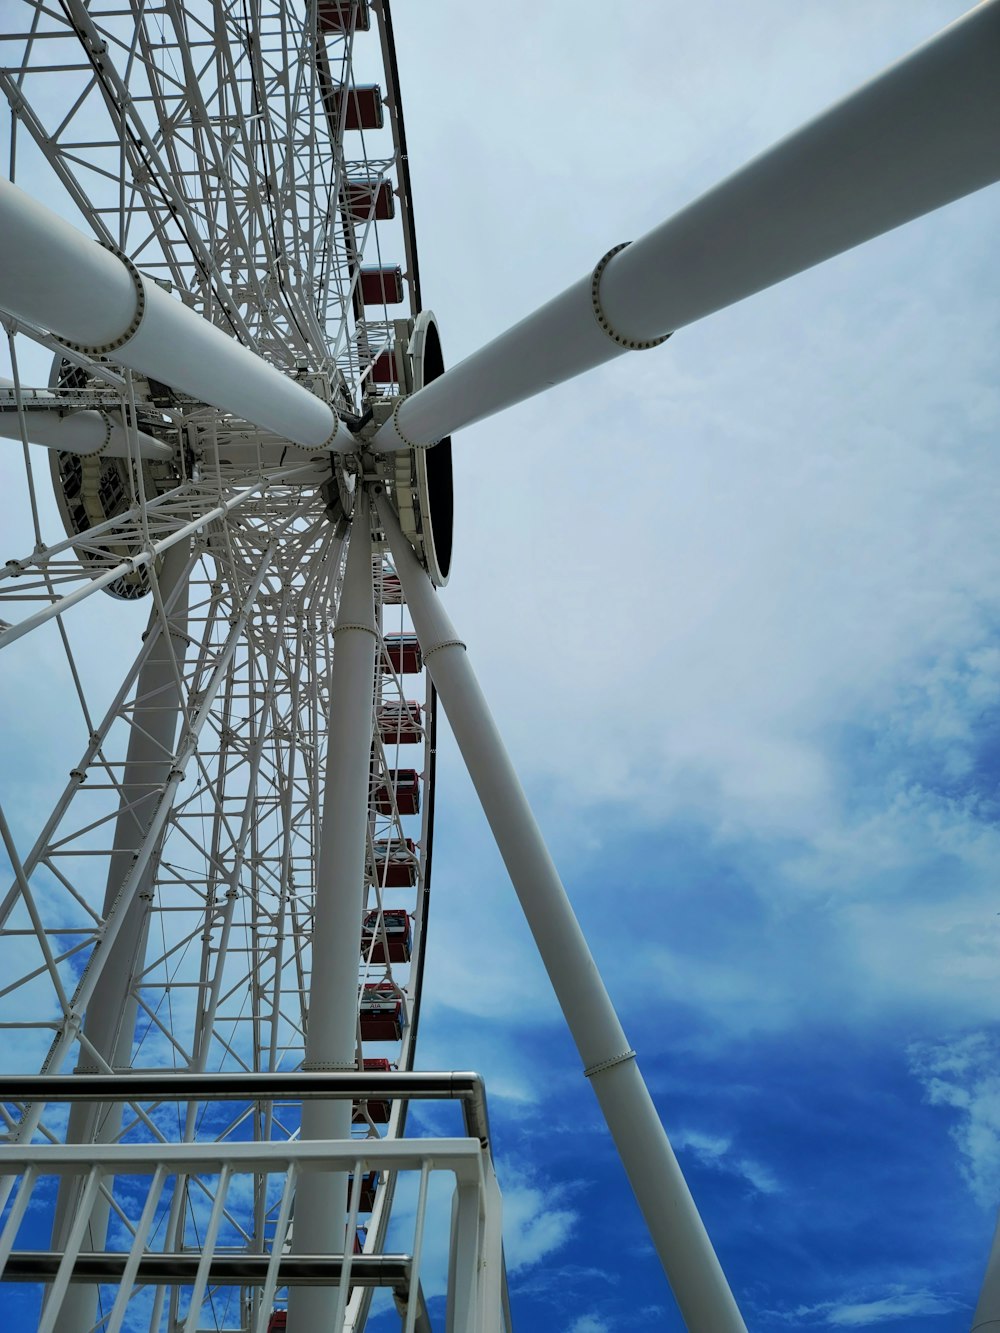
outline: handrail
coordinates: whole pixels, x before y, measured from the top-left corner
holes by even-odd
[[[191,1101],[358,1100],[388,1100],[396,1097],[411,1100],[460,1100],[467,1134],[479,1140],[483,1149],[490,1152],[490,1134],[484,1080],[473,1071],[435,1072],[271,1072],[247,1074],[135,1073],[124,1071],[113,1075],[97,1074],[57,1075],[0,1075],[0,1101],[25,1103],[91,1101]]]

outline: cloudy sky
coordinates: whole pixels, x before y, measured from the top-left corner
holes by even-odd
[[[870,1328],[945,1333],[968,1327],[995,1218],[1000,1166],[997,774],[1000,769],[1000,563],[995,243],[1000,192],[985,192],[684,331],[659,350],[631,356],[455,437],[458,508],[455,568],[447,596],[748,1322],[758,1332]],[[588,0],[494,6],[395,1],[394,18],[409,142],[424,292],[452,363],[590,269],[612,244],[636,236],[962,12],[961,0],[872,0],[601,4]],[[520,1333],[597,1333],[682,1327],[456,752],[445,740],[439,778],[433,915],[420,1065],[481,1070],[487,1079],[505,1202],[514,1317]],[[32,663],[25,657],[12,689],[28,689]],[[119,610],[121,641],[137,627]]]

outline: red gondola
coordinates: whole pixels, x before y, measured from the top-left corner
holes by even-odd
[[[361,954],[367,959],[371,948],[371,962],[383,964],[386,960],[383,936],[388,945],[389,962],[404,963],[411,961],[412,934],[409,914],[404,909],[388,908],[380,912],[376,910],[368,913],[364,918],[362,927]]]
[[[377,220],[388,220],[395,216],[395,200],[390,182],[386,181],[365,180],[363,181],[348,181],[345,191],[348,214],[354,222],[365,222],[372,216]]]
[[[366,1123],[366,1119],[375,1124],[386,1124],[389,1119],[391,1103],[388,1099],[369,1100],[353,1103],[352,1123],[359,1124]],[[362,1061],[365,1073],[378,1072],[391,1072],[392,1066],[389,1060],[384,1058],[366,1058]]]
[[[344,32],[352,30],[360,32],[370,31],[370,13],[367,0],[317,0],[317,22],[320,32]]]
[[[349,130],[371,130],[383,128],[384,116],[381,89],[376,85],[365,85],[348,88],[338,87],[332,90],[329,95],[329,112],[334,124],[339,128],[341,115],[345,114],[344,129]],[[346,113],[343,112],[346,97]]]
[[[384,639],[386,655],[393,670],[399,675],[419,673],[422,669],[422,656],[417,637],[414,633],[388,634]]]
[[[421,715],[420,705],[415,701],[407,700],[382,704],[377,711],[377,722],[381,741],[385,745],[393,745],[419,742],[422,738]]]
[[[418,861],[414,841],[408,839],[379,840],[374,843],[375,862],[374,869],[374,880],[386,888],[401,888],[414,887],[417,881]]]
[[[362,1175],[359,1206],[359,1211],[369,1212],[373,1209],[378,1175],[377,1171],[371,1171]],[[348,1176],[348,1201],[351,1202],[354,1174]]]
[[[387,350],[380,353],[371,364],[369,378],[374,383],[384,385],[397,383],[397,370],[394,353]]]
[[[362,267],[360,278],[361,297],[364,304],[374,306],[386,304],[401,304],[404,298],[403,276],[400,266],[385,266],[381,267]]]
[[[389,782],[378,785],[374,791],[373,798],[376,810],[382,814],[392,814],[395,808],[400,815],[414,815],[420,812],[420,789],[418,772],[412,769],[390,769],[388,772]],[[395,807],[392,801],[395,796]]]
[[[363,985],[360,1006],[360,1028],[362,1040],[371,1041],[400,1041],[405,1020],[402,997],[389,982],[376,982]]]

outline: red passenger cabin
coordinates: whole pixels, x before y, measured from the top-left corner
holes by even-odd
[[[405,601],[399,578],[392,566],[387,566],[383,571],[380,591],[383,604],[388,605],[400,605]]]
[[[411,919],[405,909],[386,908],[381,911],[375,910],[366,914],[362,925],[361,954],[366,959],[370,957],[371,963],[386,963],[385,946],[388,945],[388,961],[394,963],[406,963],[410,961],[412,945]]]
[[[378,1176],[377,1171],[372,1171],[362,1174],[361,1181],[359,1212],[371,1212],[374,1206],[375,1195]],[[354,1178],[352,1173],[348,1178],[348,1196],[349,1204],[352,1199],[353,1185]],[[356,1247],[355,1253],[360,1252]]]
[[[383,703],[377,711],[377,722],[381,741],[385,745],[393,745],[419,742],[422,738],[421,717],[421,710],[417,701],[407,701]]]
[[[395,214],[394,196],[390,182],[385,180],[379,182],[372,179],[360,181],[348,181],[345,190],[347,211],[352,220],[358,222],[365,222],[372,216],[377,220],[387,220],[393,218]]]
[[[271,1315],[267,1327],[267,1333],[284,1333],[287,1325],[287,1310],[274,1310]]]
[[[376,810],[382,814],[391,814],[397,809],[400,816],[419,814],[420,804],[419,777],[417,771],[412,769],[389,769],[388,773],[389,783],[384,783],[377,786],[374,793],[374,802]],[[395,795],[395,807],[393,801]]]
[[[382,95],[379,85],[364,85],[345,89],[342,85],[329,92],[328,110],[334,124],[339,128],[341,121],[341,115],[345,115],[344,126],[346,130],[372,130],[382,128],[384,123]]]
[[[366,983],[362,989],[359,1018],[361,1036],[363,1041],[400,1041],[405,1020],[402,997],[390,982]]]
[[[415,844],[412,839],[377,840],[374,844],[374,880],[387,888],[404,888],[415,887],[417,880],[418,861]]]
[[[317,22],[320,32],[337,32],[362,31],[366,32],[370,30],[370,13],[367,0],[317,0]]]
[[[371,364],[369,377],[373,383],[382,385],[393,384],[397,382],[397,368],[394,353],[390,350],[385,350],[377,355]]]
[[[353,1103],[352,1124],[364,1124],[369,1120],[375,1124],[386,1124],[389,1119],[391,1103],[388,1099],[369,1100]],[[365,1073],[389,1073],[393,1069],[390,1060],[383,1058],[366,1058],[362,1061]]]
[[[367,306],[401,304],[404,298],[403,277],[400,266],[386,266],[382,267],[362,267],[360,278],[360,286],[362,301]]]
[[[398,674],[416,674],[422,670],[422,656],[416,633],[398,633],[384,636],[385,650],[389,665]],[[383,669],[386,669],[385,659],[383,659]]]

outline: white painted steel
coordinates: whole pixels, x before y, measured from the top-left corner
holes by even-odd
[[[482,1179],[478,1183],[458,1182],[453,1196],[449,1256],[446,1333],[465,1333],[469,1329],[480,1333],[492,1333],[506,1326],[503,1311],[503,1262],[501,1197],[492,1163],[485,1153],[482,1159]]]
[[[138,856],[157,797],[167,781],[173,760],[181,697],[178,663],[183,661],[187,646],[189,554],[187,544],[179,544],[166,553],[160,578],[160,594],[168,614],[169,633],[162,628],[158,609],[154,606],[147,632],[155,641],[138,674],[136,700],[124,767],[102,915],[109,916],[134,859]],[[124,921],[109,953],[84,1015],[83,1034],[94,1049],[81,1054],[77,1072],[104,1072],[98,1061],[114,1071],[129,1067],[137,1016],[136,987],[145,962],[154,866],[150,862],[139,879],[136,892],[124,910]],[[74,1103],[70,1110],[67,1142],[113,1142],[121,1129],[122,1104]],[[63,1302],[55,1328],[70,1333],[93,1324],[97,1300],[97,1287],[74,1283]],[[57,1201],[52,1237],[53,1248],[65,1248],[67,1232],[80,1201],[76,1181],[64,1182]],[[99,1251],[105,1247],[110,1207],[103,1195],[95,1201],[87,1231],[88,1248]]]
[[[170,1173],[212,1175],[228,1165],[235,1174],[264,1167],[277,1174],[296,1164],[301,1169],[323,1168],[349,1171],[360,1154],[367,1168],[382,1171],[419,1171],[428,1159],[466,1183],[480,1180],[480,1160],[483,1150],[478,1140],[462,1137],[430,1137],[426,1138],[319,1141],[296,1140],[259,1142],[243,1141],[211,1141],[102,1145],[47,1143],[0,1144],[0,1173],[17,1175],[30,1167],[40,1176],[73,1173],[97,1163],[105,1172],[118,1175],[151,1174],[161,1165]]]
[[[5,629],[0,635],[0,649],[77,604],[125,574],[152,562],[179,543],[189,539],[246,502],[275,481],[273,475],[268,480],[240,491],[225,502],[210,509],[155,542],[150,542],[149,549],[140,551],[90,580],[87,584],[64,596],[50,606]],[[294,479],[299,472],[309,471],[304,467],[288,469],[283,476]]]
[[[702,1333],[745,1333],[745,1326],[570,903],[483,696],[465,650],[431,582],[402,533],[392,507],[379,486],[375,500],[428,671],[434,683],[586,1071],[593,1087],[687,1326]]]
[[[22,427],[29,443],[52,449],[83,455],[101,454],[106,457],[129,458],[137,451],[140,458],[170,460],[174,450],[141,430],[129,430],[118,420],[95,410],[82,410],[64,414],[56,407],[26,412],[21,417],[15,406],[7,407],[4,394],[0,402],[0,437],[15,440],[22,440]],[[0,378],[0,387],[10,383]]]
[[[624,339],[642,342],[663,336],[872,238],[1000,179],[1000,0],[989,0],[625,249],[612,258],[600,281],[600,303],[610,324]],[[427,444],[615,357],[624,351],[597,325],[589,275],[404,402],[396,419],[380,428],[374,443],[382,451]]]
[[[144,835],[129,865],[115,900],[104,921],[101,948],[92,954],[80,977],[67,1012],[51,1047],[42,1072],[55,1073],[60,1070],[82,1027],[84,1015],[99,984],[103,970],[113,956],[115,940],[126,925],[129,905],[143,884],[146,871],[177,795],[179,783],[185,778],[187,767],[197,751],[199,735],[211,715],[212,704],[225,678],[227,669],[241,638],[274,553],[273,545],[262,553],[259,567],[237,612],[233,615],[227,639],[195,710],[191,715],[180,747],[157,799]],[[19,1141],[29,1138],[37,1127],[43,1107],[35,1106],[28,1110],[14,1133]],[[5,1196],[0,1190],[0,1207]]]
[[[328,405],[148,280],[143,282],[145,308],[134,331],[139,301],[133,276],[125,263],[8,181],[0,179],[0,247],[6,260],[0,273],[0,309],[45,328],[67,342],[98,348],[125,341],[108,355],[121,364],[150,375],[176,389],[306,447],[322,447],[337,433],[343,448],[351,448],[353,439]]]
[[[365,875],[372,746],[376,642],[370,514],[367,497],[360,497],[351,527],[346,566],[334,638],[326,776],[312,935],[312,964],[304,1069],[319,1071],[356,1069],[358,969],[365,898]],[[346,1177],[305,1172],[298,1186],[293,1233],[295,1253],[336,1252],[344,1247]],[[330,1325],[337,1303],[336,1291],[303,1288],[290,1294],[289,1333],[302,1333]],[[350,1138],[351,1103],[307,1101],[302,1110],[303,1141]]]
[[[27,337],[62,355],[55,333],[96,351],[66,350],[67,369],[50,401],[67,414],[56,423],[38,389],[30,406],[0,396],[12,422],[62,449],[95,450],[130,398],[142,424],[160,414],[182,446],[173,457],[183,482],[167,505],[154,489],[172,484],[164,468],[107,472],[105,511],[126,510],[75,539],[36,548],[0,571],[0,616],[20,621],[2,641],[6,647],[39,626],[64,637],[70,677],[76,678],[67,635],[101,632],[100,597],[64,627],[61,614],[181,541],[195,552],[188,650],[179,687],[184,723],[176,764],[139,853],[146,870],[132,871],[106,921],[101,906],[128,729],[144,728],[127,687],[117,693],[107,725],[88,714],[104,697],[84,672],[77,685],[88,744],[7,901],[12,932],[39,898],[37,878],[56,876],[61,886],[31,918],[48,994],[38,1002],[32,959],[2,988],[11,1029],[26,1026],[42,1051],[56,1032],[48,1062],[117,1064],[87,1030],[103,984],[87,990],[112,948],[130,938],[125,901],[150,893],[151,924],[142,978],[132,1060],[177,1068],[285,1068],[302,1060],[310,975],[329,966],[319,949],[310,963],[334,613],[343,563],[320,489],[331,480],[329,460],[292,472],[287,465],[328,448],[330,413],[302,384],[356,405],[373,355],[392,337],[394,312],[353,300],[362,262],[399,246],[398,228],[352,223],[343,189],[369,176],[403,188],[404,160],[368,160],[387,145],[337,133],[325,113],[331,81],[351,85],[353,34],[317,31],[315,5],[167,0],[154,10],[97,0],[69,0],[56,7],[26,0],[12,34],[0,35],[0,89],[10,106],[11,178],[116,249],[105,251],[36,204],[16,209],[5,254],[12,357]],[[253,1164],[258,1194],[241,1213],[248,1249],[278,1243],[261,1181],[276,1166],[272,1142],[299,1131],[297,1108],[270,1104],[255,1111],[253,1133],[271,1141]],[[180,1249],[191,1243],[200,1198],[217,1201],[207,1164],[197,1163],[175,1185],[155,1235]],[[180,1138],[205,1132],[200,1107],[171,1123],[155,1115],[122,1133]],[[154,1294],[153,1318],[179,1328],[188,1314],[175,1288]],[[267,1323],[266,1295],[243,1291],[242,1327]],[[392,1189],[380,1185],[368,1241],[381,1245]],[[22,1128],[63,1137],[64,1120],[34,1108]],[[323,412],[323,432],[289,426],[286,393],[296,411]],[[359,950],[353,947],[347,1021],[354,1053]],[[113,1167],[104,1177],[131,1224],[133,1199]],[[412,229],[404,231],[413,309],[420,304]],[[174,400],[141,377],[115,374],[119,362],[179,390]],[[400,1133],[406,1106],[397,1098],[388,1124],[371,1132]],[[19,248],[31,247],[34,271],[22,285]],[[413,966],[400,980],[415,999],[420,975]],[[398,1050],[400,1064],[412,1060],[412,1027]],[[95,1143],[101,1162],[114,1158],[115,1145]],[[38,452],[25,450],[29,489]],[[267,576],[250,587],[266,551]],[[333,445],[355,449],[343,428]],[[28,993],[23,1026],[15,1005]],[[66,468],[67,493],[80,474]],[[153,440],[149,455],[171,453]]]
[[[985,1276],[972,1321],[972,1333],[1000,1333],[1000,1220],[998,1220],[992,1243]]]
[[[455,1307],[450,1297],[446,1325],[457,1333],[496,1333],[509,1327],[501,1308],[502,1202],[487,1149],[472,1137],[326,1141],[79,1144],[27,1143],[16,1147],[0,1146],[0,1170],[23,1181],[0,1247],[0,1276],[7,1261],[16,1226],[31,1203],[32,1192],[51,1177],[62,1179],[87,1171],[83,1205],[71,1229],[47,1312],[50,1325],[61,1326],[68,1308],[67,1279],[79,1253],[92,1250],[86,1240],[87,1212],[103,1179],[127,1175],[143,1209],[135,1230],[107,1252],[128,1256],[109,1327],[122,1327],[128,1294],[143,1253],[176,1254],[180,1247],[164,1243],[155,1222],[155,1205],[169,1179],[219,1176],[208,1225],[200,1238],[198,1273],[184,1328],[194,1330],[200,1304],[198,1288],[206,1282],[212,1261],[221,1251],[219,1239],[231,1181],[273,1172],[294,1181],[303,1174],[355,1172],[356,1185],[364,1171],[420,1173],[412,1242],[405,1328],[425,1328],[418,1311],[422,1252],[429,1219],[429,1180],[432,1173],[448,1172],[455,1180],[455,1210],[463,1240],[459,1259],[465,1271],[450,1276],[449,1287],[466,1295]],[[263,1333],[274,1294],[291,1208],[291,1190],[285,1187],[271,1247],[264,1301],[253,1328]],[[341,1235],[340,1243],[324,1253],[343,1257],[342,1288],[348,1286],[352,1256]],[[335,1289],[319,1287],[309,1289],[337,1298]],[[149,1178],[145,1201],[137,1176]],[[339,1322],[313,1327],[340,1328]]]
[[[121,1333],[140,1260],[148,1245],[150,1231],[155,1219],[156,1211],[166,1179],[166,1172],[162,1163],[155,1168],[143,1209],[138,1222],[127,1262],[106,1328],[106,1333]]]

